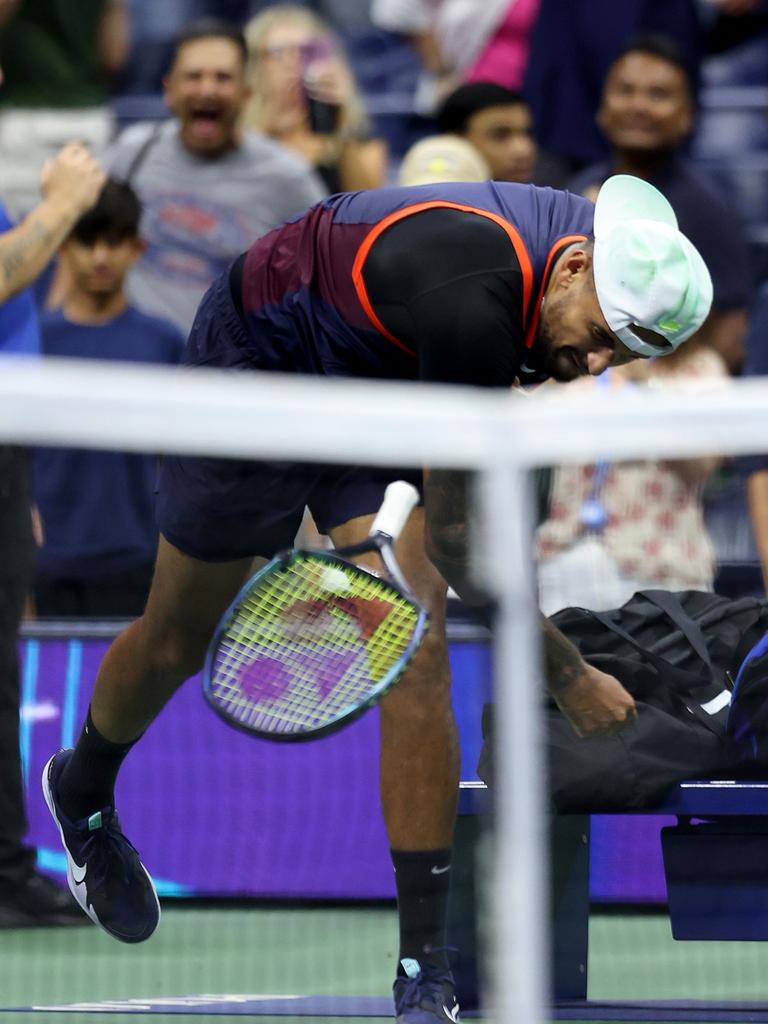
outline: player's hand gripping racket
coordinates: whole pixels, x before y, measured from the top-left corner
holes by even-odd
[[[393,545],[419,498],[413,485],[400,481],[390,484],[366,541],[337,551],[292,550],[279,554],[248,581],[223,617],[209,649],[203,673],[204,694],[211,705],[228,723],[265,738],[292,741],[314,738],[337,730],[380,699],[402,674],[420,644],[428,625],[427,612],[413,597],[395,559]],[[348,558],[377,550],[387,574],[382,576],[352,563]]]

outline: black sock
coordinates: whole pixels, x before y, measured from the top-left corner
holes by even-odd
[[[105,807],[114,805],[114,785],[121,764],[136,740],[123,744],[115,744],[104,738],[94,726],[89,708],[86,721],[73,753],[62,773],[57,784],[57,799],[65,814],[72,819],[84,818]]]
[[[446,935],[447,903],[450,877],[451,849],[440,849],[428,851],[390,851],[395,872],[400,930],[400,947],[399,960],[414,958],[422,965],[447,966]],[[404,973],[401,963],[398,972]]]

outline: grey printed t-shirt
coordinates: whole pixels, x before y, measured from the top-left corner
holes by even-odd
[[[128,290],[131,302],[146,312],[172,319],[185,333],[190,329],[198,304],[209,284],[260,236],[324,197],[327,191],[303,159],[280,144],[256,133],[245,133],[240,147],[218,158],[202,158],[188,152],[178,139],[178,122],[172,118],[158,126],[151,122],[137,124],[123,131],[106,155],[105,164],[113,176],[124,179],[128,175],[143,204],[142,235],[147,244],[147,251],[128,277]],[[149,139],[149,144],[132,174],[130,170]]]

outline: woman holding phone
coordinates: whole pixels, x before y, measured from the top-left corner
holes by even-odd
[[[353,75],[339,42],[328,25],[315,14],[302,7],[291,5],[277,5],[252,18],[244,29],[250,56],[250,80],[252,95],[243,115],[243,126],[267,134],[300,153],[315,169],[331,192],[360,190],[378,187],[386,183],[388,154],[385,141],[374,136]]]

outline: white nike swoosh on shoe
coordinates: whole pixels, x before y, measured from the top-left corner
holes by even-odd
[[[457,1003],[451,1010],[443,1004],[443,1011],[445,1012],[447,1019],[451,1020],[454,1024],[458,1024],[459,1020],[459,1012],[460,1008]]]
[[[51,765],[56,755],[47,762],[43,770],[42,781],[43,792],[45,801],[53,818],[60,835],[67,859],[67,879],[70,890],[76,901],[90,919],[99,926],[103,927],[97,917],[91,905],[87,899],[87,888],[84,881],[86,873],[86,866],[80,868],[73,859],[66,846],[62,827],[56,814],[48,776]],[[75,867],[82,873],[82,881],[76,882],[73,877]]]
[[[100,924],[96,916],[92,906],[88,901],[87,887],[85,881],[87,866],[79,867],[70,855],[69,859],[70,873],[69,882],[70,891],[80,906],[85,912],[95,923]]]
[[[432,866],[431,873],[435,875],[439,875],[444,873],[450,870],[451,865],[439,868],[436,866]]]

